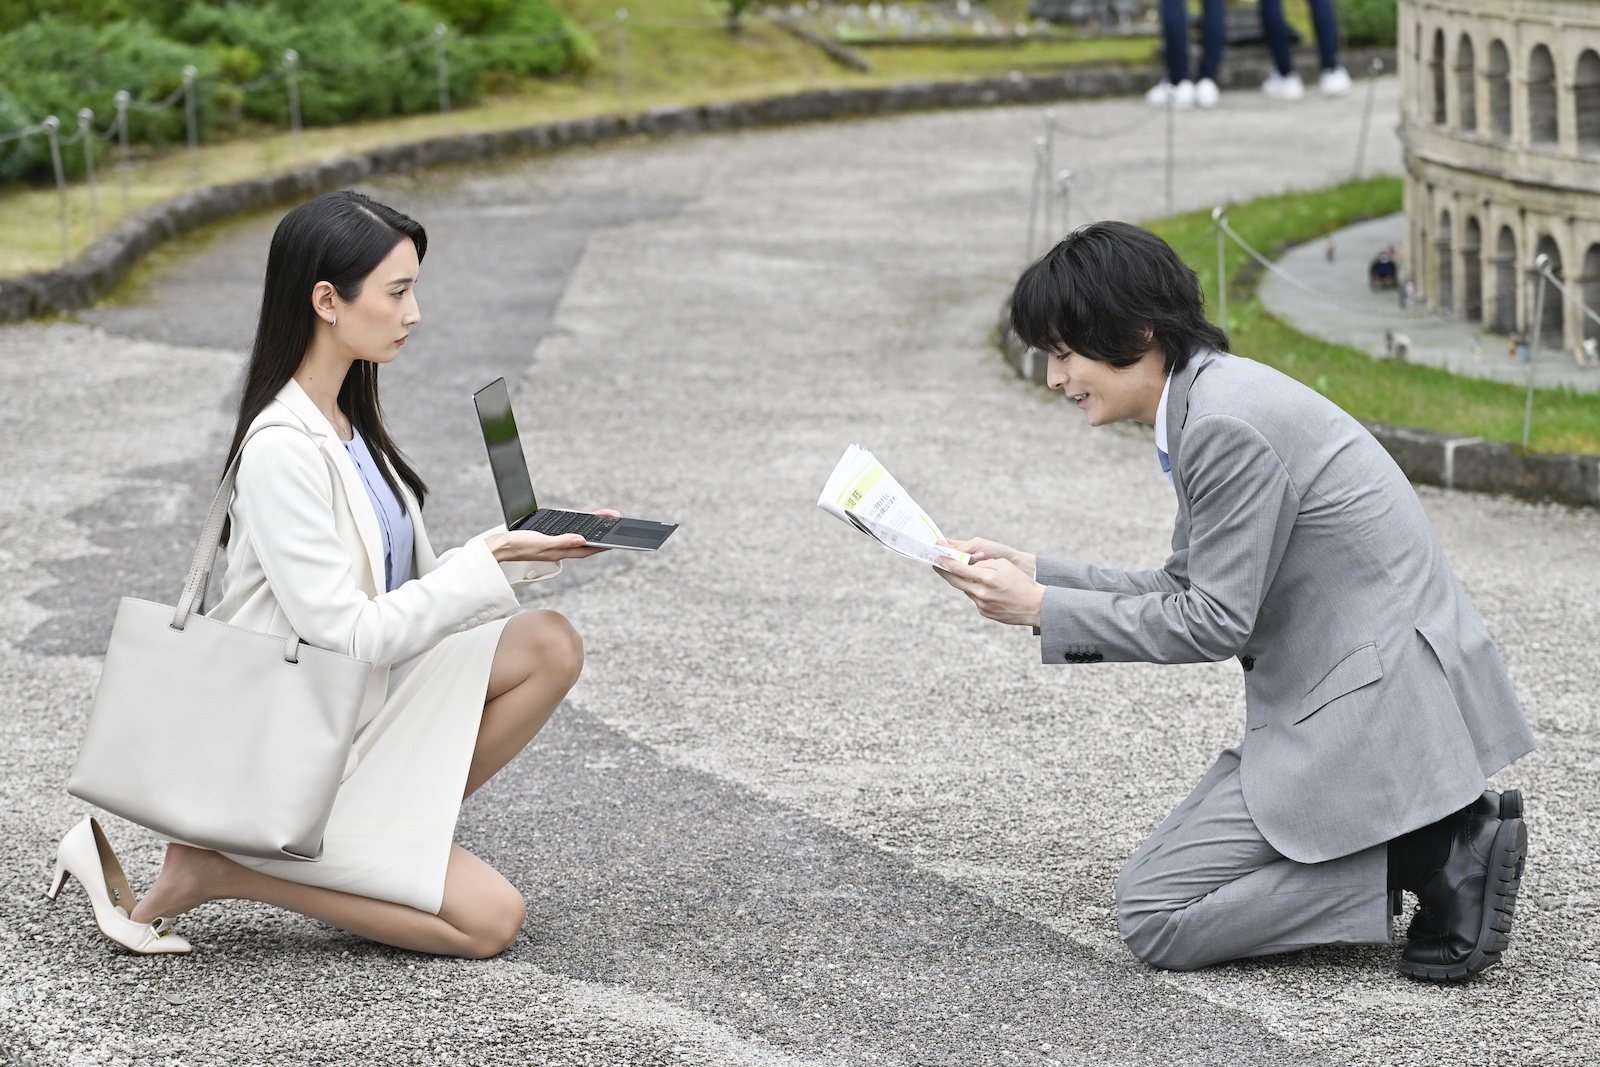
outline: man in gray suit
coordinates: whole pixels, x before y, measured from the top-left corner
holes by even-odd
[[[974,555],[970,566],[947,560],[939,572],[994,621],[1036,627],[1045,663],[1239,661],[1244,673],[1247,716],[1243,741],[1220,756],[1192,793],[1133,855],[1116,883],[1121,934],[1135,955],[1157,967],[1184,969],[1315,945],[1389,942],[1400,890],[1412,891],[1421,902],[1398,967],[1413,978],[1460,980],[1498,962],[1508,940],[1526,847],[1520,793],[1486,791],[1487,778],[1533,748],[1533,739],[1492,639],[1448,566],[1412,487],[1366,429],[1321,395],[1260,363],[1228,355],[1224,332],[1205,321],[1199,280],[1159,237],[1124,223],[1097,223],[1075,231],[1021,277],[1013,295],[1012,324],[1020,338],[1050,356],[1048,381],[1096,425],[1129,420],[1154,425],[1159,460],[1178,496],[1172,554],[1159,571],[1125,572],[1032,555],[983,538],[953,543]]]

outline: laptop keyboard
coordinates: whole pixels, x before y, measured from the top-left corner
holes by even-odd
[[[575,533],[583,535],[586,541],[596,541],[615,527],[620,520],[614,517],[599,516],[581,512],[540,509],[521,528],[552,536]]]

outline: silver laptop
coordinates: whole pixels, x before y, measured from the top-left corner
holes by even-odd
[[[628,518],[618,518],[568,510],[544,509],[538,506],[513,416],[507,384],[501,377],[475,393],[473,397],[484,438],[492,471],[508,529],[537,532],[552,536],[575,533],[583,534],[586,544],[600,547],[647,551],[657,550],[678,526]]]

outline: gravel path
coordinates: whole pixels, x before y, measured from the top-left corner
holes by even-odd
[[[1507,965],[1460,989],[1414,985],[1393,974],[1394,949],[1329,949],[1172,976],[1137,965],[1117,942],[1110,889],[1120,863],[1242,726],[1242,686],[1235,666],[1044,668],[1027,633],[986,624],[932,575],[866,544],[812,506],[823,477],[850,440],[874,448],[953,534],[976,532],[1119,566],[1162,560],[1174,506],[1143,431],[1088,431],[1056,400],[1011,376],[987,342],[995,310],[1019,267],[1037,108],[941,114],[622,146],[392,184],[375,191],[428,224],[433,248],[419,293],[427,319],[384,387],[397,432],[432,487],[430,526],[442,544],[490,524],[495,506],[466,394],[498,372],[509,377],[543,497],[684,523],[658,557],[602,557],[539,592],[586,634],[587,674],[549,731],[463,811],[461,840],[503,869],[528,896],[530,919],[517,946],[486,964],[426,959],[365,944],[309,921],[250,904],[208,904],[182,922],[198,951],[189,959],[147,960],[108,951],[75,888],[53,907],[41,899],[54,841],[85,809],[62,792],[118,594],[174,597],[228,424],[226,409],[272,218],[232,226],[87,323],[0,329],[0,786],[0,1057],[41,1063],[1064,1064],[1586,1064],[1594,1061],[1600,1000],[1596,823],[1600,515],[1423,489],[1446,550],[1505,652],[1542,746],[1503,779],[1528,791],[1533,842],[1524,905]],[[1360,119],[1359,99],[1281,107],[1231,94],[1217,112],[1181,116],[1179,207],[1325,184],[1345,170]],[[1060,107],[1081,210],[1145,218],[1162,203],[1161,128],[1137,102]],[[109,826],[137,886],[153,874],[160,847],[148,834],[113,820]],[[1393,173],[1399,149],[1386,135],[1368,157]]]

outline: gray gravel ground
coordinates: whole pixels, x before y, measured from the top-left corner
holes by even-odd
[[[986,624],[934,576],[863,541],[812,506],[823,477],[849,441],[873,448],[953,534],[978,533],[1113,565],[1155,566],[1164,556],[1174,504],[1144,431],[1086,429],[1058,401],[1012,377],[987,342],[995,309],[1020,265],[1036,108],[934,115],[628,145],[391,184],[375,191],[430,225],[423,327],[385,383],[398,434],[433,487],[429,523],[441,544],[489,525],[495,508],[466,393],[499,372],[511,379],[537,483],[548,503],[611,506],[684,525],[658,557],[600,557],[539,591],[586,634],[589,665],[569,704],[527,754],[464,807],[460,839],[506,872],[530,900],[523,939],[485,964],[428,959],[372,946],[298,917],[239,903],[206,905],[182,921],[197,953],[169,961],[119,955],[97,936],[75,886],[53,907],[41,899],[55,840],[85,809],[62,792],[118,594],[174,596],[217,463],[270,218],[231,226],[86,323],[0,329],[0,830],[0,1060],[58,1063],[1047,1064],[1592,1064],[1600,1020],[1596,804],[1600,514],[1423,489],[1450,558],[1500,642],[1542,746],[1501,780],[1527,790],[1533,842],[1523,908],[1505,965],[1464,988],[1414,985],[1393,973],[1394,948],[1327,949],[1173,976],[1137,965],[1117,941],[1110,889],[1119,864],[1241,728],[1243,688],[1233,665],[1044,667],[1027,632]],[[1281,106],[1230,94],[1219,111],[1181,116],[1179,207],[1324,184],[1347,171],[1360,100]],[[1145,218],[1161,205],[1160,128],[1137,102],[1062,107],[1081,210]],[[108,824],[137,886],[154,874],[159,842],[115,819]],[[1399,148],[1385,134],[1368,157],[1394,172]]]

